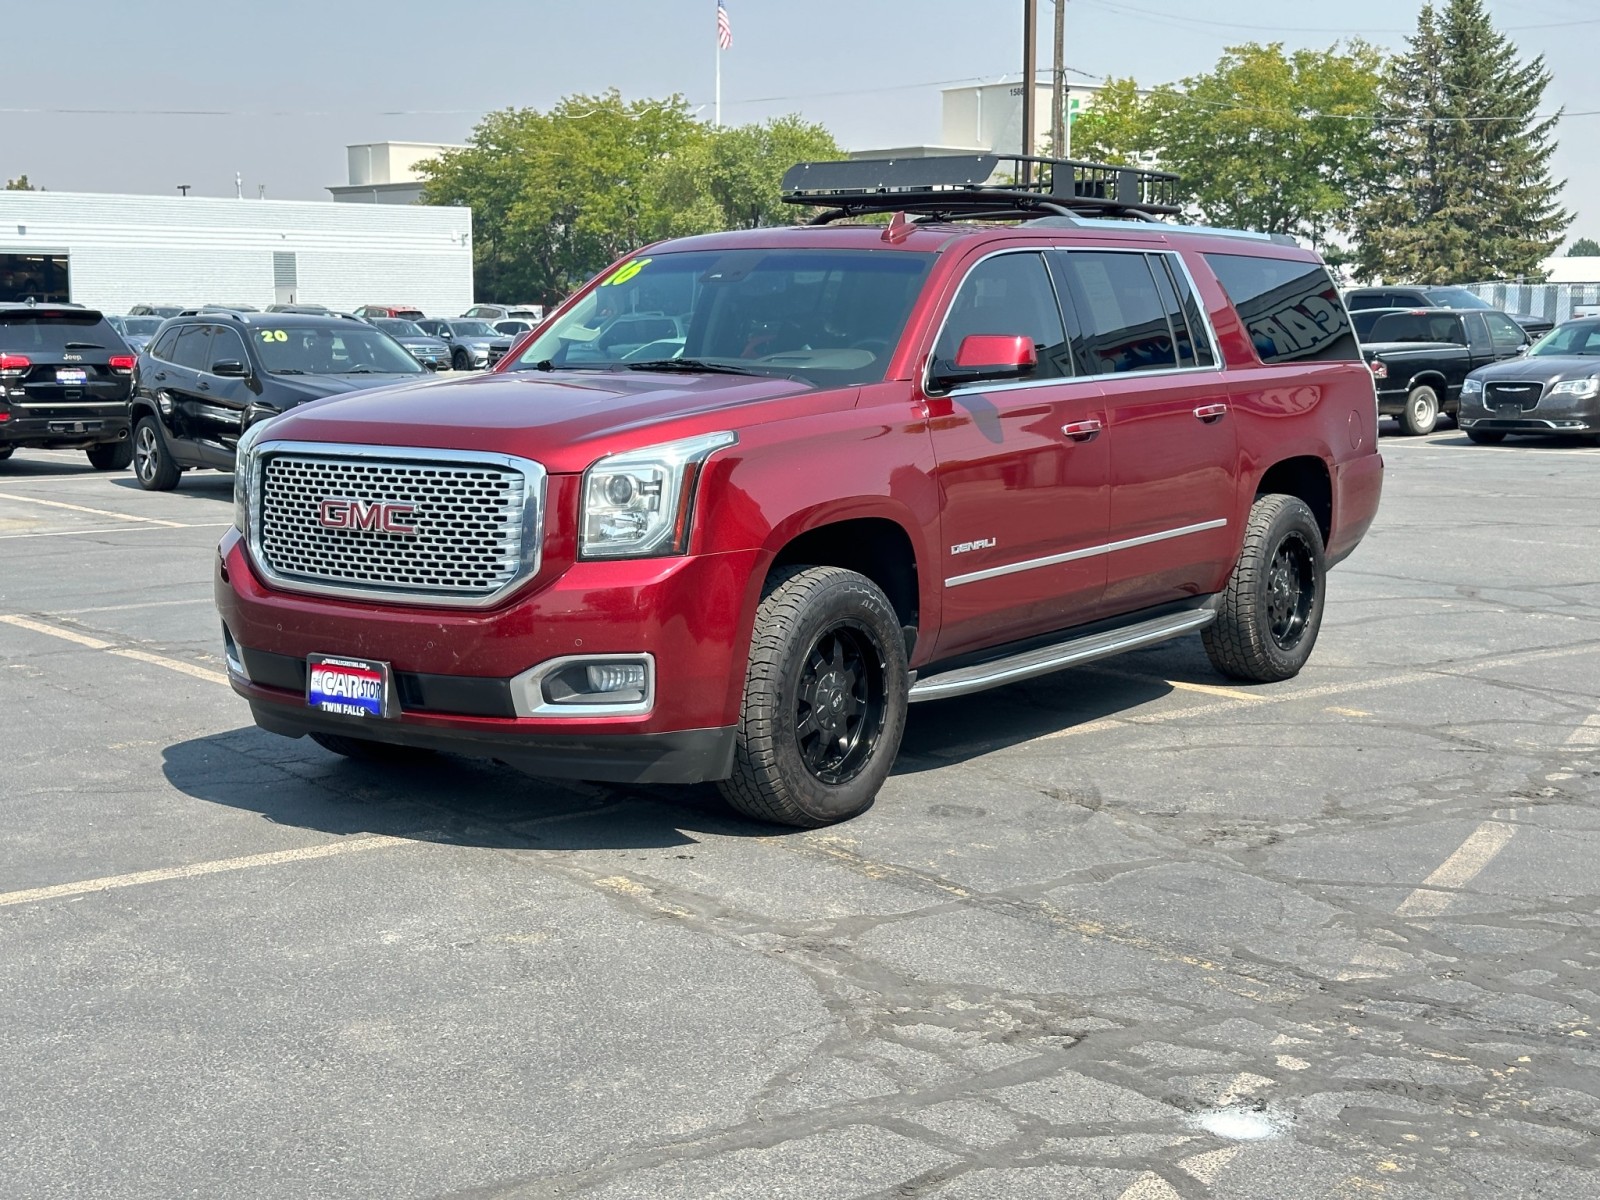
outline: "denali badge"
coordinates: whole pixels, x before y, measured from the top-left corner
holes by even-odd
[[[997,539],[992,537],[984,539],[970,541],[952,545],[949,552],[953,555],[957,555],[983,549],[992,548],[997,544]]]
[[[317,516],[318,522],[323,528],[378,531],[405,536],[416,536],[416,524],[410,519],[415,505],[399,502],[369,502],[339,498],[328,498],[321,501]]]

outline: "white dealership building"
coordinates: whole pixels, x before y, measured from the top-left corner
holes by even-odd
[[[415,305],[429,315],[456,316],[472,305],[472,213],[466,207],[15,191],[0,191],[0,300],[71,301],[118,314],[139,302],[247,304],[261,309],[272,303],[319,303],[339,310],[380,303]]]

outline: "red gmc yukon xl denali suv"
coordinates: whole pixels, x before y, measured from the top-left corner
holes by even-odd
[[[704,235],[650,246],[595,277],[485,376],[383,389],[307,405],[244,432],[236,477],[236,527],[222,539],[216,586],[230,677],[261,727],[361,759],[436,749],[496,758],[540,775],[607,781],[717,782],[731,805],[762,820],[816,827],[866,809],[893,765],[911,702],[958,697],[1196,631],[1220,673],[1262,683],[1295,676],[1310,655],[1325,607],[1325,571],[1353,551],[1374,518],[1382,485],[1374,389],[1337,290],[1320,258],[1283,238],[1166,223],[1170,175],[1019,159],[999,186],[995,156],[900,162],[802,164],[785,177],[786,198],[828,209],[809,225]]]

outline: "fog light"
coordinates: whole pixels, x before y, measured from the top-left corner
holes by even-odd
[[[644,715],[653,707],[655,686],[654,659],[649,654],[606,654],[572,656],[548,661],[522,673],[512,681],[513,702],[519,716],[569,716]]]
[[[251,682],[250,677],[242,659],[242,655],[228,627],[224,623],[223,628],[225,663],[229,673],[247,683]]]
[[[588,690],[597,693],[613,693],[627,691],[643,694],[646,682],[646,671],[643,663],[625,664],[591,665],[586,668]]]

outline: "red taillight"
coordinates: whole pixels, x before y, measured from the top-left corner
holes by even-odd
[[[112,370],[121,374],[131,374],[136,364],[136,357],[131,355],[114,355],[109,358],[109,365]]]
[[[1386,363],[1380,359],[1374,359],[1370,361],[1369,366],[1372,374],[1375,379],[1387,379],[1388,375],[1388,368]]]
[[[31,361],[28,357],[16,354],[0,353],[0,373],[11,374],[21,374],[31,368]]]

